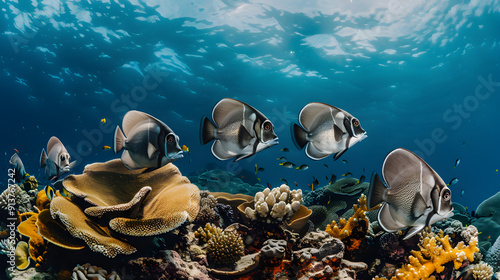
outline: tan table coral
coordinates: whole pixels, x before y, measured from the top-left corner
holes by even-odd
[[[158,169],[148,172],[143,169],[137,170],[129,170],[118,159],[102,163],[96,163],[86,166],[82,175],[70,175],[64,179],[63,184],[66,189],[71,195],[71,201],[61,196],[51,202],[51,214],[54,219],[60,219],[73,236],[83,239],[91,249],[98,251],[110,257],[114,257],[118,253],[128,254],[136,251],[115,238],[112,243],[109,238],[114,236],[113,232],[107,232],[108,229],[124,235],[137,236],[150,236],[169,232],[188,220],[193,222],[199,211],[200,196],[199,189],[180,173],[177,167],[172,164],[168,164]],[[109,247],[110,243],[116,246],[120,242],[119,247]]]

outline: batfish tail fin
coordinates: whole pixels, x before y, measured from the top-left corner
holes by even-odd
[[[200,134],[200,141],[202,145],[204,145],[215,139],[215,132],[217,128],[216,128],[215,124],[206,117],[203,117],[201,121]]]
[[[124,143],[126,139],[126,138],[119,126],[117,126],[115,130],[114,137],[115,141],[114,142],[114,153],[117,153],[121,151],[124,147]]]
[[[47,161],[47,155],[45,151],[45,149],[42,149],[41,155],[40,158],[40,166],[41,168],[45,166]]]
[[[372,176],[370,184],[370,188],[368,193],[367,204],[368,208],[372,208],[381,203],[384,201],[384,197],[387,190],[387,189],[379,177],[375,172]]]
[[[291,133],[293,142],[295,145],[299,150],[303,149],[305,145],[309,142],[307,139],[307,131],[298,125],[294,123],[292,123],[291,128]]]

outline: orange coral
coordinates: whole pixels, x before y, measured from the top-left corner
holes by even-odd
[[[346,221],[344,218],[340,219],[339,224],[334,221],[329,225],[328,224],[325,231],[334,237],[342,240],[348,237],[356,230],[360,230],[366,233],[368,229],[369,220],[368,220],[364,212],[368,211],[367,206],[367,198],[363,193],[358,200],[359,205],[352,205],[355,212],[353,216]],[[361,229],[358,228],[361,227]]]
[[[409,280],[416,279],[435,279],[430,275],[435,272],[439,273],[444,270],[444,264],[450,262],[454,262],[454,268],[458,269],[467,258],[471,263],[474,259],[474,253],[479,251],[478,246],[477,248],[478,241],[477,237],[472,237],[467,247],[462,241],[454,248],[451,246],[448,235],[441,237],[437,236],[429,237],[425,237],[420,247],[420,251],[412,251],[412,256],[409,257],[409,264],[405,264],[402,268],[396,271],[396,276],[392,277],[392,280],[405,279]]]
[[[26,236],[30,238],[29,243],[29,252],[30,256],[36,263],[37,268],[45,264],[45,257],[47,246],[47,244],[43,238],[43,237],[38,234],[38,229],[36,225],[38,218],[38,214],[30,212],[21,214],[21,219],[26,216],[32,215],[28,219],[19,224],[18,229],[19,233]]]

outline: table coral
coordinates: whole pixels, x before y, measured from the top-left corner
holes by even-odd
[[[467,246],[462,242],[460,242],[453,248],[450,243],[448,234],[443,237],[437,236],[424,238],[420,247],[420,251],[412,251],[412,256],[409,257],[409,263],[402,266],[402,268],[397,270],[396,275],[391,279],[404,279],[408,280],[417,279],[428,279],[434,272],[439,273],[444,270],[444,264],[451,262],[454,264],[454,269],[458,269],[462,266],[463,262],[467,260],[471,262],[474,260],[474,253],[480,251],[477,247],[478,240],[477,237],[473,237]]]

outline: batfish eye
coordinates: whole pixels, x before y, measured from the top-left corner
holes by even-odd
[[[359,121],[358,120],[354,120],[353,123],[354,126],[357,127],[360,125]]]
[[[63,155],[61,155],[60,158],[61,161],[64,161],[65,160],[65,156]]]
[[[167,138],[167,142],[169,143],[173,143],[174,141],[175,140],[173,135],[168,135]]]
[[[445,201],[449,201],[451,198],[451,192],[449,190],[445,190],[443,194],[443,198]]]
[[[266,123],[264,126],[264,129],[267,130],[271,130],[271,124],[270,123]]]

